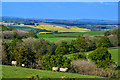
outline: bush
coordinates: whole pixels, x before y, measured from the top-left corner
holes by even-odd
[[[117,35],[111,35],[110,34],[109,39],[113,46],[118,46],[118,42],[119,43]]]
[[[106,31],[104,34],[104,36],[108,36],[112,34],[111,33],[110,31]]]
[[[77,50],[81,52],[87,51],[88,47],[88,43],[86,42],[84,37],[81,37],[77,38],[74,42],[73,40],[73,44],[76,49]]]
[[[110,38],[103,36],[105,37],[101,37],[97,42],[97,47],[102,47],[100,46],[104,47],[108,47],[107,48],[111,46],[112,45],[109,39]]]
[[[62,39],[58,40],[54,43],[58,45],[62,43],[63,42],[68,42],[68,40],[66,39]]]
[[[68,71],[70,72],[77,73],[87,75],[94,75],[96,76],[109,77],[111,78],[117,75],[113,73],[115,73],[115,71],[113,69],[107,68],[106,69],[98,68],[96,64],[94,62],[82,59],[78,59],[80,60],[76,60],[72,61],[71,66],[71,70]]]
[[[116,29],[112,31],[111,34],[117,36],[118,40],[118,44],[120,47],[120,29]]]
[[[53,55],[51,56],[47,54],[45,55],[44,55],[41,61],[41,65],[43,69],[47,70],[51,70],[53,66],[54,67],[61,67],[65,68],[66,67],[70,68],[70,62],[71,60],[61,54]]]
[[[21,39],[26,38],[26,32],[22,31],[4,31],[2,35],[3,39],[15,39],[16,38]]]
[[[2,31],[7,31],[18,30],[14,28],[9,27],[11,28],[5,27],[7,26],[2,25]]]
[[[81,59],[86,59],[86,55],[83,53],[75,53],[74,55],[73,53],[74,59],[74,60]]]
[[[112,63],[113,65],[113,61],[111,59],[111,55],[108,51],[107,48],[104,47],[100,47],[98,48],[92,52],[92,53],[88,55],[89,58],[96,63],[99,67],[106,68],[110,66]]]
[[[27,31],[29,32],[25,35],[28,37],[38,38],[37,35],[37,33],[33,31]]]
[[[82,74],[92,75],[96,75],[96,70],[97,66],[92,62],[86,61],[88,60],[80,59],[78,60],[76,60],[72,61],[72,65],[73,65],[77,72],[77,73]]]
[[[67,42],[64,42],[60,43],[60,45],[56,48],[55,53],[58,54],[64,54],[62,55],[67,54],[69,53],[69,44],[68,46]]]

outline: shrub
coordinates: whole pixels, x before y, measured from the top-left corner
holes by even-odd
[[[118,39],[118,44],[120,47],[120,29],[116,29],[111,32],[112,35],[116,35]]]
[[[69,44],[68,46],[67,42],[64,42],[60,43],[60,45],[56,48],[55,53],[58,54],[64,54],[62,55],[67,54],[69,53]]]
[[[2,26],[2,31],[8,31],[17,30],[14,28],[9,28],[3,25]]]
[[[58,45],[63,42],[68,42],[68,40],[66,39],[59,39],[61,40],[57,40],[55,43]]]
[[[78,50],[76,50],[76,48],[71,44],[69,44],[69,52],[70,54],[78,52]]]
[[[40,53],[38,54],[41,55],[39,54],[44,55],[48,53],[50,55],[55,54],[56,45],[54,43],[50,43],[49,41],[42,39],[37,39],[30,37],[29,38],[23,39],[23,41],[22,45],[23,45],[29,48],[36,53]],[[31,48],[31,46],[32,46],[32,47]]]
[[[84,37],[80,37],[76,39],[73,43],[74,47],[79,51],[82,52],[87,51],[88,47],[88,46],[87,42],[86,42]]]
[[[106,68],[110,66],[112,63],[113,65],[113,61],[111,59],[111,55],[108,51],[106,47],[100,47],[98,48],[92,52],[92,53],[88,55],[89,58],[96,63],[99,67]]]
[[[107,68],[106,69],[98,68],[96,64],[94,62],[82,59],[78,59],[80,60],[76,60],[72,61],[71,66],[71,70],[68,71],[71,72],[87,75],[94,75],[96,76],[109,77],[111,78],[117,75],[113,73],[115,73],[115,71],[113,69]]]
[[[111,33],[110,31],[106,31],[104,34],[104,36],[108,36],[112,34]]]
[[[3,65],[7,65],[8,63],[8,59],[6,49],[7,46],[4,44],[5,45],[0,45],[0,47],[2,50],[2,63]],[[0,57],[1,57],[1,56],[0,55]]]
[[[118,41],[119,43],[117,35],[111,35],[110,34],[109,39],[113,46],[118,46]]]
[[[78,60],[74,60],[72,61],[72,65],[73,65],[77,72],[77,73],[91,75],[96,75],[96,70],[97,66],[92,62],[86,61],[88,60],[80,59]]]
[[[102,47],[100,46],[104,47],[108,47],[107,48],[111,46],[111,42],[110,42],[109,38],[104,36],[105,37],[101,37],[97,42],[97,47]]]
[[[28,31],[28,33],[26,35],[27,37],[31,37],[38,38],[37,35],[37,33],[33,31]]]
[[[74,55],[73,53],[74,59],[74,60],[81,59],[86,59],[86,55],[83,53],[75,53]]]
[[[71,60],[61,54],[53,55],[51,56],[47,54],[45,55],[44,55],[41,61],[41,65],[43,69],[47,70],[51,70],[53,66],[54,67],[65,67],[63,68],[67,67],[70,68],[70,62]]]
[[[26,32],[22,31],[4,31],[2,35],[3,38],[6,39],[13,39],[18,38],[19,39],[26,38]]]

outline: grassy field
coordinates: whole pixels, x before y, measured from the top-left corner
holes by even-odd
[[[120,66],[120,62],[119,57],[120,59],[120,53],[118,51],[120,48],[120,47],[118,48],[110,48],[107,50],[111,53],[112,57],[113,60],[118,63],[119,67]]]
[[[82,75],[73,73],[69,73],[65,72],[66,73],[62,72],[56,72],[44,70],[31,69],[19,67],[15,67],[11,66],[2,65],[2,77],[5,78],[24,78],[32,76],[39,75],[39,77],[44,78],[60,78],[64,77],[69,78],[101,78],[103,77],[94,76],[86,75]]]
[[[76,39],[77,38],[66,38],[68,37],[64,38],[66,37],[62,38],[64,37],[61,37],[57,38],[42,38],[51,42],[55,42],[61,39],[65,39],[69,42]]]
[[[81,36],[85,34],[89,34],[91,36],[103,36],[105,31],[91,31],[89,32],[81,32],[71,33],[67,33],[53,34],[38,34],[38,38],[42,38],[46,40],[48,40],[52,42],[54,42],[61,39],[65,39],[69,41],[77,39],[74,37],[70,38],[72,37],[56,37],[59,36]],[[53,37],[54,38],[49,38],[49,37]]]
[[[119,67],[120,65],[119,59],[118,61],[120,55],[118,55],[119,53],[118,52],[118,48],[112,47],[114,48],[110,48],[107,50],[111,53],[112,57],[113,60],[118,63]],[[68,54],[70,55],[64,55],[67,56],[69,58],[73,59],[73,54]],[[91,52],[85,52],[85,55],[87,53],[89,54],[94,51],[89,51]]]

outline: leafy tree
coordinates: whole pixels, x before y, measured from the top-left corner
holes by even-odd
[[[116,29],[111,32],[112,35],[116,35],[118,39],[118,46],[120,46],[120,29]]]
[[[111,55],[108,51],[106,47],[99,47],[95,50],[90,54],[89,53],[89,58],[93,61],[100,67],[107,68],[108,67],[113,63],[111,59]]]
[[[27,48],[31,49],[31,52],[32,50],[35,54],[35,67],[39,69],[41,68],[41,64],[40,63],[43,55],[49,54],[50,55],[54,55],[55,53],[56,45],[53,43],[51,43],[43,39],[37,39],[33,38],[29,37],[31,38],[24,39],[22,43],[22,45],[23,45]]]
[[[118,46],[118,41],[119,43],[117,35],[110,35],[109,38],[110,41],[113,46]]]
[[[50,60],[51,56],[47,54],[43,56],[41,62],[41,64],[42,68],[47,70],[51,69],[51,67]]]
[[[67,67],[70,68],[70,64],[71,60],[61,54],[58,54],[50,56],[51,55],[48,54],[44,55],[41,61],[42,68],[46,70],[51,70],[53,66],[54,67],[65,67],[63,68]]]
[[[18,39],[19,37],[17,33],[18,32],[13,32],[13,39],[17,39],[16,38]]]
[[[88,43],[86,42],[84,37],[80,37],[76,39],[73,44],[74,44],[74,46],[78,51],[82,52],[87,51],[88,47]]]
[[[112,31],[111,34],[116,35],[119,37],[120,37],[119,33],[120,35],[120,29],[116,29]]]
[[[102,47],[100,46],[106,47],[107,47],[107,48],[111,46],[111,43],[108,37],[107,37],[104,36],[100,38],[97,42],[97,47]]]
[[[62,55],[67,54],[69,53],[69,44],[68,46],[67,42],[61,42],[59,46],[56,48],[55,53],[58,54],[64,54]]]
[[[104,34],[104,36],[108,36],[112,34],[111,33],[110,31],[106,31]]]
[[[7,27],[2,25],[2,31],[5,31],[9,29]]]
[[[19,66],[21,66],[21,64],[25,64],[26,67],[31,67],[32,69],[34,62],[35,64],[35,54],[32,50],[31,52],[31,49],[24,47],[26,46],[22,46],[20,47],[19,47],[16,53],[16,55],[15,59],[18,63]]]
[[[73,55],[75,60],[80,59],[86,59],[86,55],[83,53],[76,53],[74,54]]]
[[[38,34],[33,31],[27,31],[29,32],[25,35],[28,37],[31,37],[38,38],[37,35]]]
[[[22,44],[27,47],[29,48],[36,53],[40,53],[38,54],[43,55],[47,54],[51,55],[55,54],[56,45],[53,43],[51,43],[43,39],[42,39],[28,38],[26,39],[24,39]]]
[[[11,28],[9,28],[3,25],[2,26],[2,31],[8,31],[17,30],[14,28],[9,27]]]
[[[96,48],[96,41],[94,39],[92,40],[88,43],[89,49],[89,51],[97,49]]]
[[[72,43],[70,44],[69,45],[69,53],[72,53],[70,54],[77,52],[78,50],[74,47]]]
[[[22,42],[22,40],[20,39],[14,38],[16,39],[14,39],[9,43],[7,45],[6,52],[7,50],[8,60],[11,65],[11,61],[14,60],[15,60],[16,54],[18,50],[17,49],[17,45],[16,47],[17,44]]]
[[[2,45],[2,64],[4,65],[8,65],[8,61],[7,50],[6,52],[7,45],[4,44],[4,46],[2,43],[1,47]]]

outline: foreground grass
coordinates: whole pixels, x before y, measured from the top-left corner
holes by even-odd
[[[39,75],[39,77],[44,78],[60,78],[64,76],[68,78],[103,78],[101,77],[96,76],[82,75],[73,73],[69,73],[65,72],[66,73],[62,72],[56,72],[44,70],[31,69],[19,67],[15,67],[11,66],[2,65],[2,77],[5,78],[25,78],[31,76]]]

